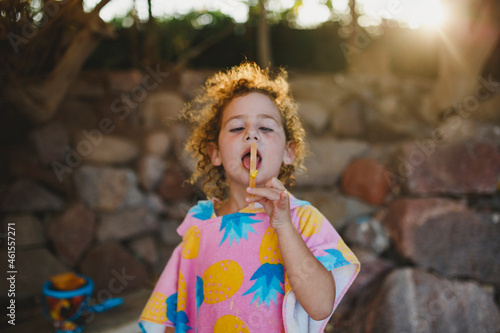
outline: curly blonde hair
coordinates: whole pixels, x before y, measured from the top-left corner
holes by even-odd
[[[218,145],[219,133],[221,129],[222,114],[226,106],[236,97],[242,96],[252,92],[258,92],[269,96],[274,102],[280,112],[287,141],[294,142],[295,161],[290,166],[282,163],[278,178],[282,183],[293,185],[295,178],[295,171],[301,171],[305,170],[303,163],[308,148],[305,138],[305,131],[297,113],[298,107],[291,96],[286,71],[281,68],[272,72],[268,69],[262,69],[255,63],[245,62],[225,72],[219,72],[208,79],[202,89],[200,94],[184,109],[183,114],[190,122],[194,123],[195,127],[185,149],[199,162],[189,181],[193,185],[198,179],[203,178],[203,189],[208,198],[216,198],[223,201],[229,193],[223,166],[213,166],[208,151],[209,144],[214,143]]]

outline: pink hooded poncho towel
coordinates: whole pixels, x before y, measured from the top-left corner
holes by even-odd
[[[254,209],[247,207],[236,213],[222,216],[216,216],[212,201],[201,201],[191,209],[177,231],[184,239],[174,250],[149,299],[139,319],[139,325],[144,332],[165,332],[165,326],[175,327],[175,333],[234,332],[256,333],[261,332],[323,332],[330,317],[321,321],[311,319],[296,300],[283,264],[277,236],[270,224],[268,215],[258,203]],[[290,195],[291,212],[292,220],[311,252],[334,276],[336,285],[335,309],[359,272],[360,265],[357,259],[325,217],[308,202],[299,200]],[[309,262],[304,262],[301,269],[308,270]]]

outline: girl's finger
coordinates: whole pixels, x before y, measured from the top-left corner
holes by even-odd
[[[274,188],[282,190],[285,190],[285,188],[283,184],[275,177],[273,177],[266,182],[264,186],[268,188]]]
[[[251,187],[247,188],[247,193],[252,194],[255,200],[253,201],[257,201],[263,198],[265,198],[269,200],[275,201],[279,200],[280,196],[280,195],[283,191],[283,190],[272,188],[249,188]]]

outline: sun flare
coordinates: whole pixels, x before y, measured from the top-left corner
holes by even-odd
[[[357,0],[363,16],[363,20],[359,23],[364,26],[378,25],[381,19],[388,19],[398,21],[403,25],[413,29],[421,27],[438,27],[445,21],[445,12],[441,4],[440,0]]]

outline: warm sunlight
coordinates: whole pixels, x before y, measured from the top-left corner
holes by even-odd
[[[357,0],[357,9],[359,13],[359,24],[366,27],[379,25],[383,19],[397,20],[403,26],[414,29],[424,26],[438,27],[445,18],[445,13],[439,0]],[[192,10],[219,10],[225,14],[233,17],[236,22],[243,23],[248,19],[248,1],[238,0],[180,0],[172,1],[152,0],[153,13],[154,17],[169,17],[186,14]],[[348,12],[348,0],[332,0],[333,12],[326,6],[324,0],[303,0],[297,12],[297,26],[304,28],[313,28],[329,20],[337,20]],[[101,12],[101,16],[106,22],[115,17],[124,17],[133,8],[134,2],[137,14],[141,20],[147,20],[147,0],[114,0],[107,4]],[[294,0],[268,0],[268,11],[281,12],[293,6]],[[85,8],[90,11],[100,0],[84,0]]]
[[[443,8],[439,0],[358,0],[358,4],[363,14],[360,18],[360,25],[365,26],[376,25],[380,24],[381,19],[390,19],[398,21],[404,26],[414,29],[424,26],[432,26],[436,27],[443,23],[445,16]]]
[[[316,0],[304,0],[302,6],[298,10],[297,22],[296,22],[299,27],[306,28],[314,28],[320,24],[325,22],[330,19],[330,13],[329,8],[325,5],[320,3]]]

